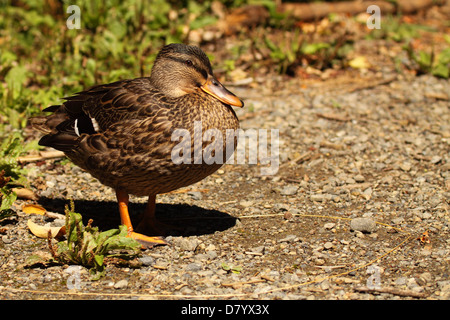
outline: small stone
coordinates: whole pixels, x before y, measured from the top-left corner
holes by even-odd
[[[328,290],[330,287],[330,282],[327,280],[323,281],[320,284],[321,289],[324,290]]]
[[[355,218],[351,220],[350,225],[351,229],[357,231],[359,231],[365,233],[371,233],[375,231],[376,229],[376,222],[369,218]]]
[[[438,156],[434,156],[432,157],[430,162],[433,164],[435,164],[439,163],[442,159],[442,157]]]
[[[265,246],[257,246],[259,247],[252,248],[250,251],[254,253],[263,254],[265,249]]]
[[[191,263],[186,266],[186,271],[190,271],[194,272],[199,271],[202,269],[202,265],[198,263]]]
[[[142,256],[144,257],[140,257],[139,260],[144,266],[150,266],[154,264],[155,263],[155,259],[153,257],[149,256]]]
[[[315,264],[319,266],[321,266],[325,264],[325,260],[320,258],[316,258],[314,261]]]
[[[12,243],[13,242],[7,235],[3,235],[1,239],[2,239],[3,243],[8,244]]]
[[[209,252],[208,250],[206,254],[209,259],[215,259],[218,255],[216,251],[214,250],[210,250]]]
[[[406,172],[409,172],[411,169],[411,164],[409,163],[403,163],[400,165],[400,169]]]
[[[51,180],[47,180],[46,183],[46,184],[49,189],[54,188],[56,184],[55,182]]]
[[[295,195],[297,192],[298,191],[298,187],[293,185],[287,185],[289,186],[285,186],[280,192],[281,195]]]
[[[293,242],[297,240],[297,237],[294,235],[288,235],[284,238],[277,241],[280,242]]]
[[[399,277],[401,278],[397,278],[394,283],[396,284],[394,285],[401,286],[406,286],[407,280],[407,278],[405,277]]]
[[[354,179],[356,182],[361,183],[365,181],[365,177],[363,175],[359,174],[355,176]]]
[[[419,275],[419,281],[420,281],[424,284],[428,284],[432,282],[433,278],[432,274],[429,272],[425,272]]]
[[[174,237],[172,241],[174,245],[179,247],[181,250],[186,251],[195,251],[195,250],[199,244],[199,240],[194,238],[194,239],[183,238],[179,237]]]
[[[329,250],[333,248],[333,246],[334,246],[332,242],[326,242],[323,246],[325,250]]]
[[[203,197],[201,192],[197,191],[190,191],[189,193],[188,191],[188,195],[190,195],[193,200],[202,200]]]
[[[324,226],[324,227],[326,230],[330,230],[334,228],[336,224],[331,222],[330,223],[326,223]]]
[[[124,279],[125,280],[121,280],[115,283],[114,286],[115,289],[123,289],[127,287],[128,285],[128,281]]]
[[[400,225],[405,222],[404,218],[403,217],[400,217],[392,219],[392,223],[395,225]]]
[[[251,207],[255,204],[254,203],[253,201],[249,201],[246,200],[239,202],[239,206],[240,205],[244,208]]]
[[[325,200],[326,200],[326,199],[325,195],[321,194],[314,194],[310,196],[311,200],[312,201],[317,202],[321,202]]]
[[[347,178],[345,181],[346,184],[353,184],[357,182],[352,178]]]

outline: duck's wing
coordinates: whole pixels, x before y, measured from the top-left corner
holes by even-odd
[[[102,85],[98,85],[69,97],[64,98],[65,102],[61,104],[48,107],[44,111],[53,113],[45,117],[38,117],[31,119],[31,124],[37,129],[47,134],[41,139],[40,144],[64,151],[72,149],[82,134],[94,134],[101,133],[121,121],[133,119],[142,119],[154,116],[162,106],[166,106],[166,97],[153,88],[148,78],[139,78],[130,80],[124,80]]]

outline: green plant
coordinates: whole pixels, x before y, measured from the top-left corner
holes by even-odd
[[[9,177],[13,180],[16,181],[20,179],[23,172],[17,161],[17,159],[22,152],[23,152],[25,148],[23,139],[19,131],[14,131],[5,137],[0,137],[0,171],[3,171],[5,176]]]
[[[140,251],[141,245],[134,239],[127,237],[127,230],[125,226],[120,226],[119,229],[113,229],[102,232],[99,232],[98,227],[91,227],[92,219],[84,227],[81,214],[74,212],[74,206],[72,201],[69,208],[67,205],[65,210],[66,216],[66,235],[67,239],[57,243],[56,252],[51,246],[53,258],[57,261],[63,263],[78,264],[90,268],[90,273],[93,280],[97,280],[105,274],[105,258],[119,257],[128,259],[137,256]],[[118,249],[127,253],[121,252],[117,253]]]
[[[415,38],[420,38],[420,31],[435,31],[435,29],[431,27],[417,24],[407,23],[403,21],[399,16],[388,15],[385,17],[383,17],[382,28],[378,29],[374,29],[366,36],[370,39],[385,39],[392,40],[397,42],[401,42],[408,41]]]
[[[11,206],[16,199],[17,197],[15,193],[9,188],[7,186],[11,178],[7,176],[5,176],[5,171],[3,170],[1,171],[0,172],[0,220],[14,215],[15,213],[11,208]]]
[[[11,207],[17,197],[11,186],[26,184],[26,180],[24,175],[25,171],[18,163],[18,156],[28,148],[24,143],[21,133],[18,131],[13,131],[4,137],[0,135],[0,219],[13,215],[14,212]]]
[[[283,74],[286,73],[290,74],[294,72],[295,67],[305,64],[321,70],[331,67],[335,64],[341,63],[348,53],[352,48],[352,41],[346,33],[338,35],[328,41],[329,42],[314,40],[313,38],[301,33],[296,28],[295,32],[287,33],[276,39],[271,40],[268,36],[264,37],[264,44],[270,51],[270,57],[278,67],[278,71]]]
[[[228,264],[224,263],[223,262],[221,266],[224,271],[230,272],[238,274],[242,271],[242,267],[240,266],[229,266]]]
[[[436,53],[433,47],[430,52],[422,50],[415,51],[410,43],[404,47],[408,55],[409,59],[415,62],[417,66],[417,70],[419,74],[424,74],[428,73],[433,75],[437,77],[446,78],[450,78],[450,47],[444,48],[440,52]]]

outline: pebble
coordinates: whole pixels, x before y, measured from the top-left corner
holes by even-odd
[[[324,224],[324,227],[326,230],[330,230],[334,228],[336,224],[331,222],[329,223]]]
[[[128,281],[124,279],[122,280],[121,280],[115,283],[114,286],[115,289],[123,289],[127,288],[128,284]]]
[[[312,200],[310,201],[318,202],[322,202],[326,200],[327,196],[323,194],[314,194],[312,195],[311,195],[310,199]]]
[[[200,263],[191,263],[187,265],[185,269],[186,271],[190,271],[194,272],[202,270],[202,264]]]
[[[377,226],[374,220],[373,220],[369,218],[355,218],[351,220],[350,225],[351,229],[355,231],[359,231],[365,233],[371,233],[375,231],[376,231]]]
[[[441,162],[442,158],[443,157],[437,156],[433,156],[430,161],[432,164],[439,164],[437,163]]]
[[[278,240],[278,242],[293,242],[298,240],[297,236],[293,235],[287,235],[286,237]]]
[[[170,242],[172,242],[174,246],[178,247],[183,251],[195,251],[200,242],[197,238],[190,238],[178,237],[174,237],[167,240]]]
[[[244,208],[250,207],[254,206],[254,202],[253,201],[249,201],[243,200],[245,201],[240,201],[239,204],[241,206]]]
[[[139,261],[145,266],[153,266],[151,265],[155,264],[155,259],[153,257],[149,256],[143,256],[139,258]]]
[[[410,171],[412,166],[411,165],[410,163],[406,162],[407,163],[403,163],[400,165],[400,169],[406,172],[409,172]]]
[[[217,258],[218,254],[217,255],[217,251],[213,250],[210,250],[206,252],[207,257],[212,260],[216,258]]]
[[[323,246],[325,250],[329,250],[333,248],[334,247],[333,243],[328,241],[329,242],[326,242]]]
[[[191,191],[187,193],[189,194],[187,195],[190,195],[193,200],[202,200],[203,196],[201,192],[197,191]]]
[[[295,195],[297,193],[298,189],[298,187],[293,185],[288,185],[281,189],[280,194],[283,195],[287,196],[291,195]]]
[[[254,253],[263,254],[266,248],[265,246],[257,246],[259,247],[255,247],[250,250],[250,252]]]

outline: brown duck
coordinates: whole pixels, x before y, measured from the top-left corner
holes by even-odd
[[[49,116],[32,118],[31,122],[34,127],[45,134],[38,144],[61,150],[75,163],[107,186],[114,188],[118,200],[121,223],[127,226],[129,235],[149,247],[156,244],[166,244],[161,237],[141,234],[159,228],[154,214],[156,196],[200,181],[217,170],[230,154],[226,150],[230,143],[232,152],[237,144],[235,136],[229,142],[226,135],[239,128],[239,122],[231,106],[243,107],[243,102],[227,89],[214,77],[209,59],[203,51],[197,47],[181,44],[171,44],[162,48],[156,59],[150,76],[95,86],[65,99],[64,104],[47,107],[44,111],[52,112]],[[148,197],[148,203],[142,219],[137,228],[141,233],[134,232],[128,211],[129,194]],[[213,156],[218,152],[223,161],[208,162],[198,159],[198,145]],[[201,124],[201,135],[210,129],[222,134],[223,139],[203,139],[194,128]],[[182,138],[174,139],[172,134],[178,129],[188,132],[193,139],[186,140],[187,148],[180,148]],[[174,161],[173,153],[181,155],[186,161]]]

